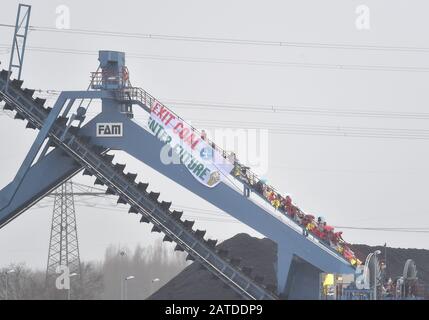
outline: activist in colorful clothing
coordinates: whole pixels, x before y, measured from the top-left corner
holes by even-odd
[[[276,197],[272,202],[272,204],[276,210],[278,210],[280,206],[280,199],[279,201]]]
[[[294,209],[293,210],[292,200],[290,196],[288,194],[283,200],[283,204],[286,212],[288,216],[292,218],[293,219],[296,213]]]
[[[303,222],[305,215],[298,207],[294,206],[293,207],[296,213],[294,216],[294,218],[295,222],[296,222],[300,225],[304,224],[303,223]]]
[[[350,262],[353,266],[357,265],[360,263],[361,263],[355,256],[354,252],[345,244],[343,247],[343,254],[344,258]]]
[[[312,215],[308,214],[304,214],[304,219],[302,220],[302,224],[305,228],[306,226],[314,222],[315,217]]]
[[[313,220],[309,222],[308,222],[306,226],[305,227],[308,231],[314,233],[314,232],[317,228],[316,224],[314,220]]]
[[[263,187],[263,192],[262,194],[265,199],[268,199],[270,190],[267,186],[267,185],[264,184]]]
[[[276,200],[277,196],[276,198],[276,193],[274,191],[270,190],[268,193],[268,197],[267,198],[269,202],[270,200],[271,204],[274,204],[272,203]]]
[[[263,193],[263,187],[264,185],[262,181],[261,180],[257,180],[259,181],[255,184],[255,190],[258,194],[262,195]]]
[[[339,238],[337,237],[333,227],[331,227],[332,229],[327,231],[327,238],[326,238],[328,243],[332,248],[336,248],[339,242]]]
[[[233,171],[233,175],[236,177],[239,177],[241,175],[241,171],[240,166],[236,161]]]
[[[327,225],[326,226],[326,221],[325,223],[322,236],[321,238],[329,245],[331,244],[331,239],[334,233],[334,227]]]
[[[203,131],[202,129],[201,134],[201,139],[205,141],[207,140],[207,135],[204,129]]]

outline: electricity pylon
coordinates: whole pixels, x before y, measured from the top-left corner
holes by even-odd
[[[47,285],[52,286],[51,280],[56,279],[56,270],[58,266],[68,266],[70,274],[75,273],[80,277],[81,271],[78,237],[74,201],[73,184],[71,181],[67,181],[56,190],[54,204],[51,229],[46,278]]]

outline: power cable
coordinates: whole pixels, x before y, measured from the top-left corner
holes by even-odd
[[[198,219],[200,221],[214,222],[235,223],[241,223],[235,219],[219,211],[207,209],[202,209],[190,206],[186,206],[176,205],[175,208],[181,210],[183,210],[186,217]],[[429,227],[364,227],[342,226],[332,226],[338,229],[349,229],[353,230],[374,231],[398,232],[413,233],[429,233]],[[111,206],[106,206],[96,202],[90,204],[86,198],[85,200],[81,202],[77,201],[77,206],[83,206],[100,209],[112,211],[125,211],[128,209],[119,207],[113,208]],[[187,212],[193,212],[194,214],[189,215]],[[196,212],[200,214],[195,215]]]
[[[365,44],[362,45],[319,42],[301,42],[269,40],[260,40],[237,38],[209,37],[151,33],[137,33],[87,29],[59,29],[51,27],[41,26],[29,26],[29,31],[84,35],[109,37],[130,38],[150,40],[180,41],[185,42],[217,44],[227,44],[253,46],[288,47],[327,49],[356,50],[387,51],[403,52],[424,53],[429,52],[429,47],[411,46],[371,45]],[[15,28],[14,24],[0,24],[1,27]]]
[[[287,113],[309,115],[313,116],[356,117],[381,118],[420,120],[425,120],[429,119],[429,113],[412,111],[412,112],[377,111],[366,109],[348,109],[350,108],[339,109],[323,106],[289,106],[272,104],[272,105],[236,103],[199,101],[191,100],[161,99],[166,104],[172,105],[176,108],[190,109],[208,111],[216,111],[220,110],[224,111],[251,112],[258,112],[276,115],[280,113]],[[42,95],[45,93],[50,96],[55,96],[59,95],[61,91],[53,89],[36,89],[36,92]]]
[[[255,60],[232,59],[197,57],[176,56],[154,55],[133,54],[131,53],[126,56],[131,59],[140,59],[164,61],[202,63],[220,64],[243,65],[277,67],[297,67],[313,69],[347,70],[356,71],[372,71],[405,72],[412,72],[425,73],[429,72],[429,67],[409,66],[396,66],[345,64],[335,64],[313,63],[295,62],[277,61]],[[71,54],[78,55],[84,55],[97,56],[99,52],[89,50],[67,49],[48,47],[35,47],[27,46],[25,50],[47,53]],[[0,45],[0,47],[7,47],[7,45]]]

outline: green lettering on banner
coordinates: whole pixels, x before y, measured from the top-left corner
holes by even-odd
[[[164,129],[160,124],[159,127],[155,135],[156,137],[162,141],[162,140],[159,136],[159,134],[161,131],[164,132]]]
[[[187,166],[190,171],[191,171],[202,180],[204,181],[205,176],[210,173],[210,169],[204,166],[203,164],[199,163],[197,159],[190,153],[183,148],[180,144],[176,144],[172,149],[180,156],[181,163]],[[168,144],[172,141],[172,137],[165,132],[164,128],[151,118],[149,118],[149,127],[153,132],[158,139],[162,141],[166,144]],[[163,131],[160,136],[159,133],[162,129]]]
[[[172,137],[168,135],[165,142],[166,144],[170,144],[171,140],[172,142]]]
[[[221,181],[221,174],[228,174],[233,169],[233,165],[224,161],[220,169],[216,169],[214,165],[203,160],[202,152],[206,149],[212,149],[213,153],[213,160],[222,159],[222,157],[215,148],[209,145],[194,132],[194,129],[184,122],[180,118],[176,118],[170,110],[155,100],[152,104],[151,111],[151,115],[148,121],[148,128],[156,137],[160,141],[169,145],[171,151],[174,153],[175,159],[179,159],[180,163],[184,165],[194,177],[208,187],[214,187]]]
[[[164,128],[164,127],[157,123],[154,119],[150,118],[149,119],[148,124],[150,129],[157,138],[161,141],[165,142],[165,140],[168,140],[167,144],[168,143],[172,140],[171,138],[166,132]],[[163,138],[167,136],[169,138]]]
[[[198,163],[194,160],[196,159],[192,159],[188,165],[188,168],[191,170],[193,170],[197,164]]]
[[[204,180],[206,175],[209,173],[210,173],[210,169],[206,167],[203,171],[200,176],[201,179]]]
[[[198,164],[196,168],[195,168],[193,172],[197,175],[200,176],[200,175],[204,168],[204,165],[202,164]]]
[[[186,165],[192,157],[188,152],[184,150],[183,154],[181,155],[181,159],[180,157],[182,163]]]
[[[151,118],[149,118],[149,127],[154,134],[158,126],[158,123],[154,120]]]

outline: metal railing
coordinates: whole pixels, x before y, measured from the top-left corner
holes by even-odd
[[[91,78],[90,87],[93,89],[103,89],[104,87],[115,86],[121,88],[130,87],[131,85],[129,81],[129,73],[127,68],[123,67],[121,73],[105,71],[105,70],[101,71],[91,72]]]

